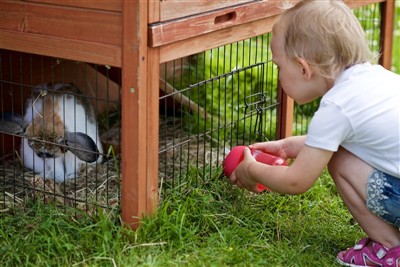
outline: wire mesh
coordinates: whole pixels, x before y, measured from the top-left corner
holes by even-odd
[[[374,3],[369,5],[358,8],[353,11],[355,15],[358,19],[365,32],[366,36],[369,46],[374,58],[378,59],[380,51],[380,27],[381,19],[380,15],[381,5],[378,3]],[[308,126],[314,113],[318,109],[320,98],[310,103],[302,105],[295,104],[294,109],[293,135],[302,135],[307,133]]]
[[[65,207],[69,206],[89,212],[96,211],[97,207],[108,208],[118,208],[120,201],[120,158],[119,154],[120,140],[120,98],[119,88],[120,76],[118,72],[107,67],[3,50],[0,51],[0,210],[7,210],[18,205],[23,206],[31,202],[53,203]]]
[[[161,68],[161,87],[160,106],[159,175],[161,179],[167,179],[179,184],[188,174],[196,177],[203,176],[214,168],[220,167],[225,156],[233,146],[274,139],[276,134],[278,97],[277,90],[277,70],[271,61],[271,53],[269,47],[270,33],[217,48],[195,55],[164,64]]]

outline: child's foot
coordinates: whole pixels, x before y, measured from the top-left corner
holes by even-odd
[[[397,247],[389,249],[384,246],[383,245],[368,238],[365,238],[360,241],[355,246],[344,251],[339,252],[337,256],[337,260],[339,264],[346,266],[355,267],[375,266],[384,267],[400,267],[400,247]]]

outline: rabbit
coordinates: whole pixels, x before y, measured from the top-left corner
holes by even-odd
[[[82,96],[80,91],[74,84],[55,83],[53,84],[41,84],[34,88],[32,96],[26,102],[25,114],[23,118],[14,114],[12,115],[2,115],[3,119],[0,123],[0,130],[11,133],[18,134],[22,132],[23,139],[21,143],[20,152],[22,156],[23,165],[27,168],[32,170],[44,178],[49,178],[59,182],[76,177],[82,165],[98,163],[102,162],[102,155],[103,151],[101,143],[96,119],[93,107],[89,101]]]

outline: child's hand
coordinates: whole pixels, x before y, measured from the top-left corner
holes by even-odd
[[[275,141],[256,143],[248,147],[252,149],[257,149],[273,155],[277,156],[286,160],[296,158],[301,149],[303,148],[306,136],[295,136]]]
[[[284,140],[279,140],[277,141],[273,141],[257,143],[250,145],[249,148],[252,149],[260,150],[264,152],[272,155],[277,156],[283,159],[287,160],[288,158],[288,156],[285,150],[284,145]]]
[[[244,158],[241,162],[236,168],[229,178],[232,183],[236,185],[240,188],[244,188],[250,191],[259,193],[259,189],[257,187],[258,182],[253,179],[254,178],[249,175],[249,169],[252,164],[256,162],[256,161],[252,155],[249,148],[245,148],[243,151]]]

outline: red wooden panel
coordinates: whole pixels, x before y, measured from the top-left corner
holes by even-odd
[[[121,12],[122,10],[122,0],[93,0],[89,1],[85,0],[86,1],[78,0],[24,0],[28,2],[44,3],[48,3],[56,5],[68,6],[73,7],[87,8],[94,9],[112,11],[116,11]]]
[[[154,162],[158,154],[158,145],[155,130],[158,134],[158,121],[152,119],[158,114],[158,108],[153,105],[158,105],[158,98],[150,99],[154,95],[152,91],[157,84],[159,73],[159,69],[148,64],[158,64],[158,56],[149,52],[146,35],[148,18],[148,6],[146,1],[124,1],[123,18],[123,40],[122,73],[122,169],[122,220],[129,226],[136,228],[142,216],[154,212],[157,202],[158,162]],[[156,80],[150,83],[150,79]],[[160,88],[156,88],[157,93]]]
[[[228,28],[223,29],[205,34],[196,36],[183,40],[160,46],[160,62],[162,63],[186,56],[194,54],[214,48],[223,45],[235,42],[270,32],[277,16],[270,17],[267,17],[262,19]]]
[[[121,48],[118,46],[107,45],[76,40],[67,39],[48,36],[17,32],[13,31],[0,31],[0,48],[11,50],[62,58],[86,62],[119,67],[121,66]]]
[[[245,3],[252,2],[256,2],[260,0],[232,0],[226,1],[204,0],[161,0],[160,3],[160,20],[163,21],[171,20],[188,16],[195,15],[206,12],[214,10],[233,6],[238,5]]]
[[[150,48],[168,44],[222,29],[240,25],[280,14],[284,11],[282,1],[244,1],[244,4],[232,6],[232,2],[229,1],[231,7],[215,10],[211,10],[219,1],[212,2],[206,1],[187,2],[175,1],[161,1],[161,22],[149,25],[148,34]],[[189,8],[189,4],[192,9],[197,9],[198,12],[194,13],[190,16],[163,22],[164,5],[169,2],[173,4],[176,9],[182,8],[184,14],[186,15],[185,8]],[[346,2],[351,8],[355,8],[378,2],[382,2],[385,0],[347,0]],[[202,8],[208,8],[207,12],[201,13]],[[300,1],[299,0],[294,0],[289,3],[294,4]]]
[[[246,23],[276,15],[282,12],[281,3],[278,1],[262,1],[260,2],[253,2],[238,6],[215,11],[207,13],[159,24],[150,25],[149,30],[149,45],[152,47],[168,44],[196,36]],[[294,0],[293,3],[299,2],[298,0]]]
[[[386,2],[384,1],[386,0],[344,0],[351,9],[352,7],[352,9],[360,7],[374,3]]]
[[[384,3],[382,3],[381,18],[382,22],[381,23],[380,42],[381,51],[380,64],[384,67],[390,70],[392,66],[392,61],[393,39],[394,30],[395,10],[395,0],[388,0]]]
[[[0,0],[1,9],[0,12],[0,29],[57,37],[114,45],[121,45],[121,36],[122,32],[121,27],[122,23],[121,14],[116,12],[109,12],[84,9],[78,9],[60,6],[39,4],[17,1]]]

